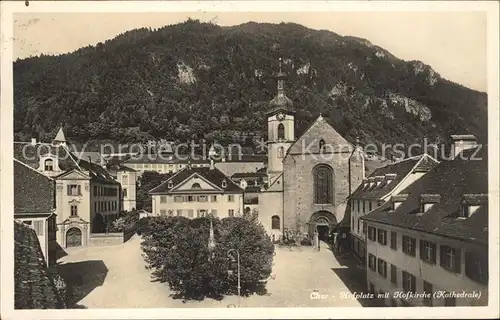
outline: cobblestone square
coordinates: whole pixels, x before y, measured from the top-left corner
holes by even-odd
[[[209,299],[185,302],[171,297],[171,292],[167,284],[150,281],[150,271],[146,269],[140,248],[141,238],[136,236],[124,244],[112,246],[98,246],[72,249],[59,261],[62,274],[71,275],[71,279],[78,279],[76,288],[77,304],[87,308],[131,308],[222,307],[236,307],[238,303],[237,296],[228,296],[220,301]],[[324,243],[320,252],[308,247],[299,247],[291,248],[277,246],[272,275],[267,284],[267,292],[264,296],[255,294],[249,297],[240,297],[239,307],[353,307],[362,305],[355,298],[344,298],[352,290],[357,291],[362,290],[356,269],[348,267],[338,260]]]

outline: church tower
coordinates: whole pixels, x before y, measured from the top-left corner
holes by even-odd
[[[360,145],[359,138],[356,138],[356,144],[354,149],[349,159],[349,194],[355,191],[362,182],[365,177],[365,161],[363,151]]]
[[[269,108],[266,114],[268,119],[268,175],[273,176],[282,172],[283,170],[283,160],[288,150],[295,140],[294,133],[294,113],[292,100],[286,96],[284,88],[284,80],[286,79],[286,75],[282,71],[282,60],[280,57],[279,64],[279,72],[276,76],[277,84],[277,95],[269,102]]]

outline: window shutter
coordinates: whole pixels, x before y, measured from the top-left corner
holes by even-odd
[[[420,259],[423,260],[424,260],[424,241],[422,240],[419,241],[420,251],[419,249],[420,253]]]
[[[81,185],[78,185],[78,195],[79,195],[83,194],[81,192]]]
[[[456,253],[455,260],[455,271],[456,273],[460,273],[461,271],[461,250],[459,249],[455,249]]]
[[[69,185],[67,185],[67,195],[71,195],[71,186]]]
[[[434,242],[431,246],[432,248],[432,260],[435,264],[436,262],[436,256],[437,250],[437,246]]]
[[[440,266],[442,266],[443,268],[444,264],[444,260],[445,254],[444,256],[445,250],[444,252],[443,246],[440,246]]]

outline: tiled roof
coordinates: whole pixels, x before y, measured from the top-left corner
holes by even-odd
[[[267,174],[268,173],[260,171],[262,172],[249,172],[235,173],[230,177],[234,179],[245,178],[254,178],[267,177]]]
[[[369,177],[368,182],[374,182],[373,184],[367,183],[369,184],[365,187],[363,182],[353,193],[349,198],[372,199],[380,199],[392,191],[407,175],[413,171],[427,171],[438,163],[427,155],[422,155],[420,156],[410,158],[375,169]],[[380,184],[377,186],[378,177],[384,177]],[[394,179],[385,179],[386,175],[390,176]],[[392,180],[389,184],[389,180]]]
[[[88,171],[92,180],[98,182],[110,184],[120,184],[115,180],[114,180],[110,173],[101,166],[95,163],[92,163],[82,159],[78,159],[74,154],[70,153],[70,155],[74,160],[78,162],[78,166],[82,169]]]
[[[172,164],[189,164],[187,163],[196,164],[209,164],[210,160],[206,158],[201,155],[192,157],[188,157],[187,155],[181,155],[179,158],[174,155],[143,154],[134,156],[130,156],[124,163],[136,163],[140,164],[145,163]],[[235,153],[225,155],[225,162],[267,162],[267,155],[263,154],[241,154]],[[223,160],[216,160],[216,162],[220,162]]]
[[[362,219],[421,231],[458,239],[478,242],[484,244],[488,244],[488,215],[487,210],[484,206],[468,218],[458,218],[461,208],[461,203],[465,195],[475,194],[485,196],[488,192],[488,186],[487,147],[483,145],[475,156],[482,160],[464,159],[460,157],[453,160],[443,161],[428,173],[401,192],[401,194],[408,194],[408,198],[395,210],[392,210],[392,202],[389,201],[360,219]],[[440,200],[424,213],[420,213],[421,195],[440,195]],[[474,155],[475,150],[467,150],[462,153],[463,158]]]
[[[77,168],[78,170],[78,166],[73,157],[70,156],[67,148],[61,145],[54,145],[47,143],[38,143],[34,145],[28,142],[14,142],[13,150],[14,154],[14,158],[30,166],[35,169],[38,169],[40,157],[46,154],[50,154],[58,158],[59,166],[61,170],[65,171]]]
[[[100,164],[102,159],[100,152],[90,151],[82,151],[78,152],[75,152],[75,155],[79,157],[79,158],[93,163]]]
[[[83,159],[79,159],[76,155],[71,152],[68,147],[61,145],[54,145],[46,143],[40,143],[33,145],[28,142],[14,142],[14,158],[35,169],[38,169],[39,165],[40,157],[46,154],[51,154],[58,158],[59,167],[62,171],[66,172],[73,169],[80,171],[89,171],[91,179],[99,182],[108,183],[117,183],[107,171],[99,165],[95,163],[91,163]]]
[[[154,188],[149,191],[151,193],[167,193],[192,175],[197,174],[209,181],[211,183],[228,192],[243,192],[243,190],[228,177],[226,175],[216,168],[202,167],[194,168],[192,167],[190,168],[187,167],[174,174],[158,186]],[[226,186],[224,189],[222,186],[222,181],[226,181]],[[172,182],[172,188],[168,188],[169,182]]]
[[[245,192],[257,193],[261,191],[261,186],[248,185],[245,189]]]
[[[44,258],[36,235],[34,230],[18,222],[14,222],[14,242],[15,240],[14,253],[15,287],[14,291],[15,309],[60,309],[64,308],[64,304],[62,300],[58,295],[53,278],[46,267]]]
[[[35,214],[48,214],[52,213],[55,208],[55,181],[38,172],[34,169],[14,159],[14,210],[15,214],[24,214],[28,213]]]

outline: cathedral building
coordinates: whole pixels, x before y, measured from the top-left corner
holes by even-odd
[[[221,170],[209,170],[205,168],[209,173],[218,172],[220,180],[231,180],[241,188],[242,207],[233,208],[236,215],[249,211],[258,215],[258,219],[266,230],[275,240],[279,240],[285,231],[290,231],[296,234],[311,235],[318,231],[320,238],[326,240],[333,229],[338,227],[348,209],[347,198],[361,183],[364,177],[365,165],[362,151],[344,138],[320,115],[299,138],[295,137],[295,113],[292,100],[287,97],[285,90],[285,75],[280,69],[277,78],[277,94],[270,102],[267,114],[268,131],[267,154],[267,164],[263,162],[263,167],[258,166],[249,171],[250,166],[242,167],[239,163],[219,162],[212,165]],[[200,209],[191,194],[201,190],[189,190],[184,187],[176,202],[169,203],[168,199],[169,193],[158,186],[150,191],[151,195],[165,201],[154,202],[153,214],[158,215],[169,213],[183,216],[184,212],[195,212]],[[179,177],[191,178],[194,169],[192,165],[177,172],[174,176]],[[189,185],[188,180],[175,182],[180,185]],[[186,215],[194,219],[195,214]],[[228,210],[215,210],[222,213]],[[182,210],[178,209],[182,201]]]
[[[347,196],[357,188],[364,178],[364,158],[361,150],[344,138],[320,115],[300,137],[296,138],[294,125],[295,113],[292,100],[286,96],[284,85],[286,75],[280,70],[277,76],[277,94],[269,103],[268,118],[268,186],[260,193],[259,208],[259,219],[270,233],[281,235],[283,231],[288,230],[310,235],[317,231],[324,240],[344,217],[347,207]]]

